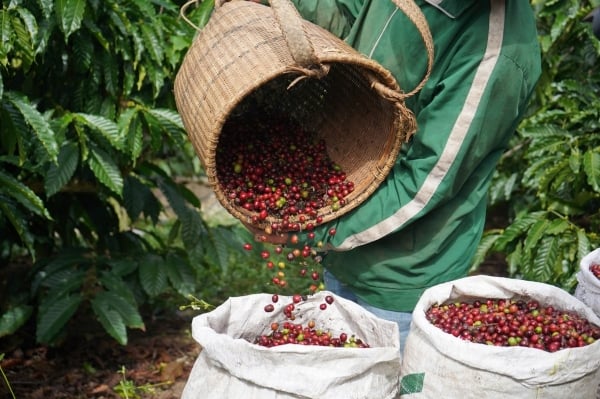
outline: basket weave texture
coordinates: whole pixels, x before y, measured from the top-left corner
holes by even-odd
[[[348,180],[354,182],[355,190],[346,199],[346,205],[335,211],[329,206],[318,210],[324,223],[343,215],[357,206],[375,191],[394,165],[401,146],[416,130],[414,115],[403,105],[406,95],[402,93],[391,73],[376,62],[361,54],[326,30],[299,17],[290,22],[290,17],[275,13],[283,0],[271,0],[271,7],[247,1],[218,2],[208,23],[199,33],[187,53],[176,77],[174,91],[176,104],[191,142],[204,167],[209,182],[221,204],[234,216],[244,222],[249,222],[253,213],[231,203],[221,190],[216,171],[216,153],[223,126],[231,117],[241,117],[249,102],[290,115],[307,130],[313,131],[326,142],[329,157],[346,172]],[[295,50],[295,38],[281,27],[300,28],[305,41]],[[270,215],[262,227],[278,221]]]

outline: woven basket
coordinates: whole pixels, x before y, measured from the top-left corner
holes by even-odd
[[[273,107],[284,113],[288,113],[307,130],[313,131],[326,142],[329,157],[344,170],[356,189],[346,198],[346,205],[334,211],[328,206],[318,210],[323,224],[350,211],[369,197],[387,175],[394,164],[402,144],[417,130],[414,115],[405,107],[404,100],[422,88],[430,73],[433,57],[433,46],[427,24],[419,8],[410,0],[393,0],[420,30],[428,50],[429,62],[423,81],[409,93],[403,93],[391,73],[376,62],[361,54],[326,30],[303,19],[289,0],[270,0],[270,7],[248,1],[217,1],[210,20],[197,36],[186,55],[175,80],[174,92],[177,107],[187,132],[218,200],[233,216],[248,224],[254,213],[233,204],[221,190],[216,171],[216,154],[221,132],[228,119],[243,112],[243,103],[260,101],[265,108]],[[263,228],[279,221],[271,216],[255,227]]]

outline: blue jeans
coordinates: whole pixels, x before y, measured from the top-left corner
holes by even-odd
[[[400,353],[402,354],[409,331],[412,318],[412,313],[408,312],[400,312],[381,309],[370,305],[360,299],[344,284],[329,272],[325,269],[324,274],[324,283],[326,289],[344,298],[352,301],[358,304],[379,318],[394,322],[398,325],[400,334]]]

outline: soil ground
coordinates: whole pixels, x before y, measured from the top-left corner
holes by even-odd
[[[5,350],[5,357],[0,363],[7,380],[0,378],[0,398],[12,398],[6,381],[8,381],[16,399],[75,399],[86,398],[107,399],[130,398],[179,399],[194,361],[201,349],[190,335],[191,315],[172,315],[167,318],[146,321],[146,331],[129,330],[129,343],[124,347],[102,332],[102,328],[93,320],[78,319],[70,329],[81,328],[81,331],[72,331],[70,341],[57,348],[35,345],[31,331],[23,331],[9,341],[0,342],[0,353]],[[119,395],[119,386],[127,389]]]

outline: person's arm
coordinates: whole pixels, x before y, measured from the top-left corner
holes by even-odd
[[[522,115],[537,78],[535,70],[531,81],[526,70],[509,58],[500,56],[494,65],[489,65],[490,59],[482,62],[465,59],[455,63],[455,67],[430,90],[436,94],[417,113],[418,130],[409,144],[405,144],[397,163],[391,172],[374,194],[358,207],[327,225],[317,228],[317,239],[327,241],[329,249],[346,250],[375,241],[389,234],[419,221],[425,215],[451,201],[480,201],[486,194],[487,185],[499,158]],[[336,227],[336,236],[328,236],[327,231],[332,227]]]

